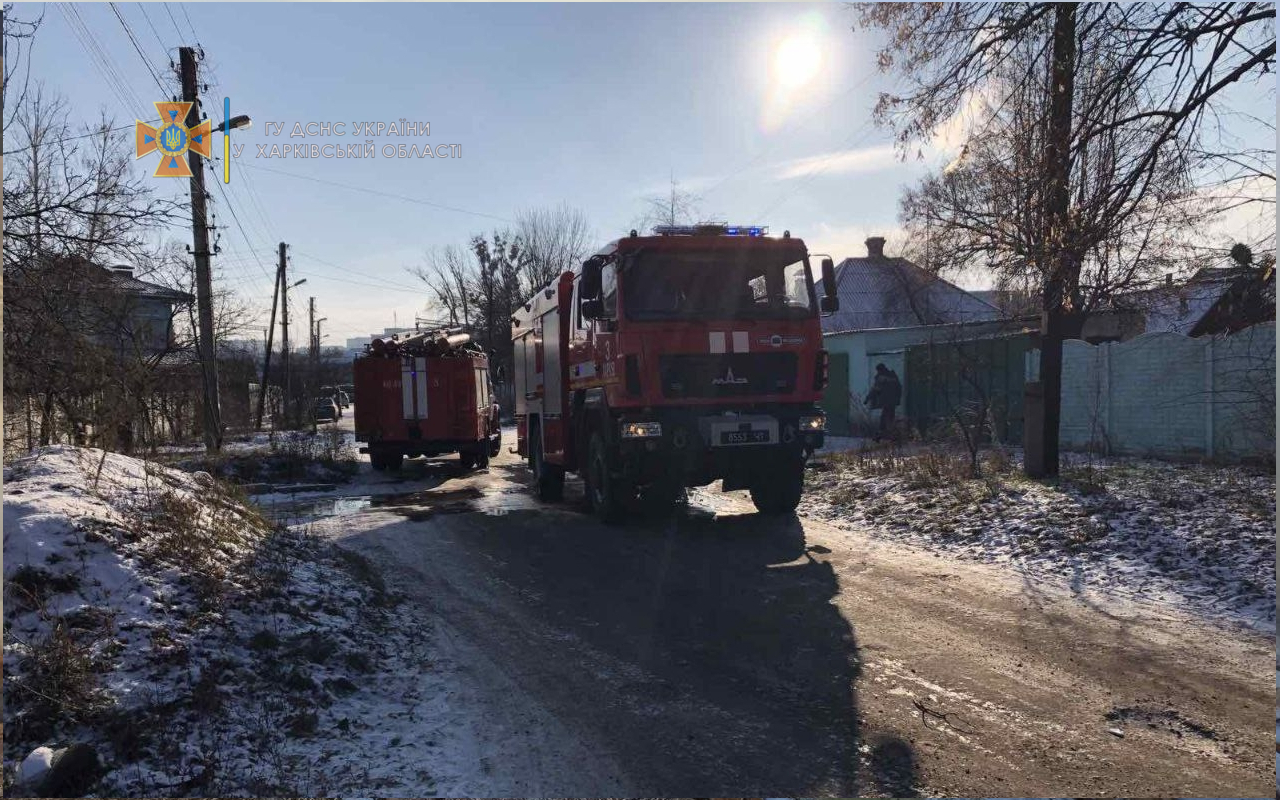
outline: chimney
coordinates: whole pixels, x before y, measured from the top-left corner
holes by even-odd
[[[115,275],[125,277],[132,277],[133,273],[133,268],[127,265],[119,264],[111,266],[111,270]]]
[[[875,236],[867,238],[864,244],[866,244],[869,258],[884,258],[884,250],[885,238],[880,236]]]
[[[1168,273],[1170,274],[1166,274],[1166,286],[1171,287],[1173,286],[1174,278],[1173,273]]]

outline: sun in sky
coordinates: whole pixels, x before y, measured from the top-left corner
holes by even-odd
[[[824,17],[816,13],[808,13],[801,17],[791,26],[779,32],[769,45],[768,73],[764,100],[761,110],[760,127],[766,132],[775,132],[784,124],[795,109],[818,93],[821,73],[830,67],[830,39]]]
[[[817,75],[822,62],[821,43],[812,31],[806,30],[787,35],[777,47],[774,56],[773,72],[774,82],[777,87],[790,92],[801,90]]]

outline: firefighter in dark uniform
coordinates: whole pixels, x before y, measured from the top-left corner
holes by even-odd
[[[867,406],[872,409],[880,409],[879,429],[875,437],[876,441],[893,437],[897,406],[901,403],[902,389],[898,375],[883,363],[876,365],[876,374],[867,397]]]

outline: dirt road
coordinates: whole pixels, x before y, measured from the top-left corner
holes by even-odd
[[[433,634],[470,649],[476,678],[495,693],[486,707],[506,749],[518,748],[534,705],[575,741],[539,752],[528,793],[718,796],[914,795],[989,796],[1269,796],[1273,640],[1256,634],[1208,628],[1170,612],[1085,604],[1058,587],[1022,581],[1016,571],[958,563],[807,520],[762,518],[736,495],[696,496],[690,510],[668,521],[602,527],[581,510],[581,486],[571,482],[565,504],[544,505],[532,500],[523,463],[504,451],[487,472],[462,474],[453,458],[408,463],[401,482],[353,487],[376,495],[320,522],[320,529],[383,565],[388,581],[441,622]],[[583,752],[594,762],[574,769]]]

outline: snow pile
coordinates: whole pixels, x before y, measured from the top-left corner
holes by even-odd
[[[924,451],[907,455],[880,452],[832,456],[819,461],[809,475],[803,513],[964,558],[1008,564],[1032,576],[1064,577],[1077,594],[1098,591],[1142,601],[1181,606],[1197,614],[1235,620],[1266,630],[1275,631],[1275,474],[1247,467],[1182,464],[1146,460],[1069,458],[1061,480],[1040,482],[1022,478],[1015,462],[988,463],[983,480],[964,479],[965,456]]]
[[[94,791],[100,795],[323,795],[377,788],[379,753],[389,747],[407,747],[416,769],[385,784],[408,794],[432,793],[433,777],[425,772],[433,748],[448,744],[443,734],[421,743],[409,737],[441,702],[424,647],[423,623],[403,611],[367,562],[297,529],[274,528],[206,474],[188,474],[124,456],[83,448],[52,446],[5,469],[4,558],[6,628],[4,665],[6,776],[14,776],[34,749],[80,742],[93,746],[105,766]],[[363,740],[371,717],[402,716],[403,741]]]

